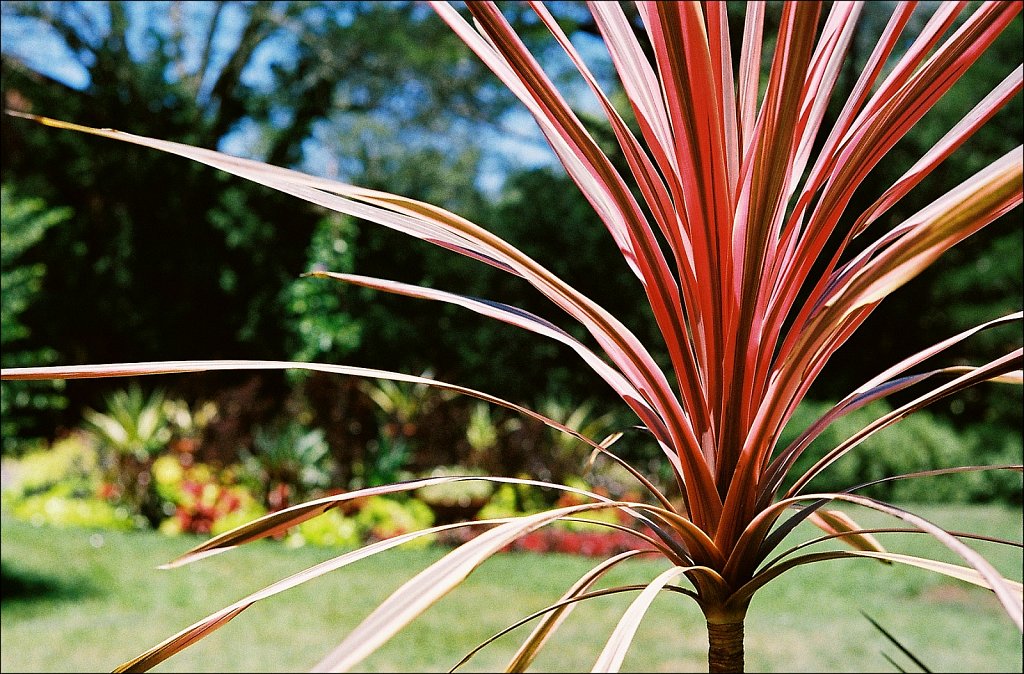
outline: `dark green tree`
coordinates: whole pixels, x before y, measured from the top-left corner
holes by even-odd
[[[1011,251],[1019,249],[1022,232],[1020,212],[1011,212],[992,225],[986,236],[971,238],[956,246],[921,275],[879,306],[861,331],[844,346],[845,357],[833,363],[818,384],[820,398],[833,398],[861,381],[865,371],[876,371],[921,349],[939,337],[950,336],[980,322],[1019,310],[1024,303],[1024,260]],[[884,185],[891,185],[970,110],[982,97],[1008,76],[1020,57],[1024,23],[1019,16],[959,83],[906,136],[868,178],[860,193],[876,197]],[[920,209],[931,199],[978,171],[988,158],[1004,154],[1021,143],[1024,103],[1018,94],[968,141],[945,161],[942,168],[916,188],[873,227],[890,227]],[[1021,445],[1021,388],[1012,386],[977,387],[938,405],[935,410],[962,430],[968,427],[988,440],[980,442],[979,455],[990,461],[1008,446]],[[1024,335],[1019,323],[971,337],[953,355],[965,364],[976,364],[1020,345]],[[867,12],[861,27],[863,43],[872,44],[870,31],[879,31],[889,12]],[[856,215],[871,204],[863,197],[856,197],[849,211]],[[861,49],[852,58],[862,61],[868,55]],[[925,304],[936,309],[926,313],[915,310]],[[923,22],[929,14],[924,11],[913,19]],[[850,63],[855,73],[863,64]]]
[[[23,315],[38,298],[40,287],[47,270],[43,263],[26,261],[27,253],[40,242],[49,228],[67,222],[71,214],[68,208],[50,209],[41,199],[19,197],[11,186],[3,185],[0,189],[0,289],[4,301],[0,305],[0,362],[5,367],[19,367],[52,363],[57,355],[52,348],[26,347],[33,342],[30,328],[23,322]],[[48,382],[4,382],[0,387],[0,430],[3,454],[15,452],[22,441],[41,434],[32,421],[39,413],[63,408],[67,402],[62,394],[64,381]]]
[[[467,173],[463,186],[474,192],[475,163],[435,161],[447,141],[507,106],[508,95],[480,93],[493,86],[431,11],[410,2],[265,2],[147,3],[5,2],[2,86],[5,107],[241,153],[283,165],[315,164],[322,173],[340,173],[354,182],[364,175],[404,172],[423,186],[448,182],[452,170]],[[50,231],[36,258],[52,268],[24,319],[33,329],[32,339],[56,349],[64,362],[139,360],[160,357],[281,357],[302,352],[289,336],[302,333],[291,284],[314,261],[307,248],[324,214],[281,195],[180,162],[5,117],[0,124],[3,180],[17,180],[26,193],[72,207],[77,217]],[[338,164],[324,152],[309,153],[310,142],[341,133],[350,162]],[[325,327],[347,331],[334,355],[343,355],[359,344],[352,318],[333,313]],[[174,184],[177,199],[153,201],[153,189]],[[38,44],[51,44],[54,58],[39,60]],[[401,143],[384,148],[378,138],[398,133]],[[350,226],[324,225],[335,234],[355,234]],[[320,233],[314,247],[323,246],[329,233]],[[428,176],[417,168],[436,166]]]

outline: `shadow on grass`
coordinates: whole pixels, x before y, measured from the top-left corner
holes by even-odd
[[[32,602],[46,600],[78,600],[93,594],[95,590],[85,578],[59,579],[50,577],[15,567],[6,562],[0,562],[0,603],[8,605],[18,602]]]

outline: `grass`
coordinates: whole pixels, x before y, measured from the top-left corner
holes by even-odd
[[[111,668],[203,616],[264,585],[331,556],[331,550],[309,548],[290,550],[271,542],[252,545],[173,571],[154,570],[196,541],[145,532],[122,533],[40,528],[3,518],[2,527],[3,596],[0,623],[0,668],[4,671],[99,671]],[[881,652],[910,665],[858,612],[864,610],[888,629],[935,671],[1021,671],[1021,637],[988,592],[913,569],[883,565],[865,560],[810,566],[785,575],[756,596],[747,621],[748,671],[895,671]],[[394,550],[258,604],[212,636],[161,665],[156,671],[298,671],[308,669],[394,588],[441,555],[441,550]],[[537,555],[503,554],[483,565],[469,580],[363,664],[366,671],[445,671],[476,643],[525,614],[556,600],[563,590],[596,562],[564,555]],[[697,606],[676,594],[657,600],[625,663],[624,671],[706,671],[706,637]],[[536,671],[588,671],[630,598],[610,597],[592,601],[576,611],[532,668]],[[948,527],[1020,539],[1020,511],[988,507],[920,507],[915,511]],[[523,628],[479,654],[466,671],[500,671],[527,631]],[[1008,578],[1021,578],[1020,549],[975,543]],[[649,561],[622,568],[610,582],[643,582],[663,568],[663,563]],[[904,536],[891,548],[912,553],[933,545],[922,536]],[[882,522],[875,515],[858,513],[862,525]]]

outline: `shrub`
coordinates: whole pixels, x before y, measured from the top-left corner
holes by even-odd
[[[422,487],[414,492],[415,497],[431,508],[436,522],[443,524],[473,519],[481,509],[486,506],[494,491],[493,485],[483,480],[468,480],[455,482],[443,482]],[[437,467],[424,477],[442,477],[474,475],[483,475],[478,471],[472,471],[459,466]]]
[[[342,299],[336,294],[321,293],[315,279],[299,278],[288,285],[283,293],[289,319],[290,354],[293,359],[302,361],[337,360],[354,350],[361,341],[361,324],[353,317],[342,311]],[[350,241],[354,238],[355,228],[350,220],[337,216],[323,218],[316,226],[307,253],[307,263],[310,269],[352,269],[353,253]]]
[[[169,399],[164,401],[162,411],[172,431],[171,449],[182,454],[192,454],[198,449],[205,431],[209,424],[217,420],[219,413],[215,402],[209,401],[190,407],[185,401],[178,399]]]
[[[243,465],[253,480],[262,486],[263,500],[272,511],[286,507],[293,502],[308,499],[313,493],[328,487],[331,480],[332,462],[324,431],[318,428],[308,429],[295,420],[288,420],[271,427],[258,427],[254,430],[252,451],[243,452]]]
[[[59,485],[74,493],[85,495],[95,494],[102,482],[97,449],[91,436],[78,432],[56,441],[51,445],[28,453],[9,464],[14,477],[11,485],[5,489],[5,493],[17,498],[47,491]]]
[[[130,529],[137,523],[129,509],[112,501],[111,485],[103,481],[96,447],[89,436],[78,432],[55,442],[52,446],[29,453],[7,466],[15,477],[11,485],[3,492],[3,507],[15,517],[37,525],[47,524],[57,526],[120,529]]]
[[[131,457],[140,462],[146,462],[166,447],[172,436],[171,426],[164,410],[165,397],[162,391],[156,390],[147,396],[137,384],[128,389],[113,392],[105,398],[107,409],[104,414],[90,409],[83,412],[88,428],[97,436],[102,447],[117,456]]]
[[[196,463],[182,464],[181,455],[164,455],[154,461],[151,468],[154,489],[160,500],[159,510],[167,517],[159,523],[159,530],[169,535],[184,533],[216,534],[221,533],[266,513],[266,509],[244,486],[235,483],[235,470],[230,469],[218,470],[206,464]]]
[[[543,510],[547,505],[546,500],[539,490],[526,485],[518,484],[501,484],[491,498],[478,514],[478,519],[496,519],[534,514]]]
[[[1011,464],[1014,460],[1013,440],[1009,439],[1007,446],[995,448],[982,447],[980,438],[968,432],[958,431],[938,416],[923,411],[864,440],[857,449],[836,462],[829,471],[821,473],[812,484],[814,490],[838,491],[852,484],[860,484],[897,475],[927,470],[931,468],[971,465],[981,458],[993,464]],[[902,503],[956,503],[1006,501],[1021,489],[1019,475],[1002,471],[961,473],[963,474],[882,483],[864,490],[871,497]],[[807,470],[831,449],[846,441],[861,429],[893,410],[885,401],[877,401],[838,419],[821,433],[809,446],[795,466],[796,474]],[[780,445],[787,446],[802,431],[828,412],[835,404],[804,401],[798,408],[780,439]]]
[[[332,510],[321,517],[305,521],[293,530],[287,539],[288,545],[296,547],[307,544],[319,546],[342,547],[357,547],[362,541],[359,532],[359,525],[354,518],[347,517],[337,510]],[[248,520],[242,520],[237,523],[241,524]]]
[[[61,527],[76,527],[121,530],[132,529],[136,522],[127,509],[100,498],[85,498],[71,494],[65,487],[55,487],[49,491],[29,496],[19,500],[10,508],[14,516],[39,526],[44,524]]]
[[[375,486],[399,481],[416,448],[423,418],[436,407],[441,398],[426,384],[383,380],[378,382],[361,382],[360,390],[375,404],[378,421],[378,437],[366,444],[362,462],[356,476],[358,482],[366,486]]]
[[[522,537],[509,546],[508,550],[536,553],[556,553],[578,555],[593,557],[607,557],[635,550],[635,538],[630,534],[620,531],[610,531],[599,528],[583,530],[574,530],[559,527],[532,532]]]
[[[5,368],[55,361],[58,354],[52,349],[25,349],[31,330],[24,320],[26,312],[36,298],[46,274],[45,265],[38,263],[29,263],[24,260],[27,253],[42,240],[48,229],[67,220],[72,212],[65,208],[48,208],[42,200],[19,197],[10,185],[0,186],[0,227],[3,245],[0,249],[0,288],[3,298],[0,308],[0,362]],[[66,407],[62,380],[47,382],[4,382],[0,387],[0,440],[3,454],[14,453],[19,446],[31,440],[38,429],[38,415],[49,410],[58,410]]]
[[[375,496],[366,501],[355,516],[355,522],[363,538],[370,540],[383,540],[409,533],[425,530],[433,524],[433,514],[427,505],[414,499],[400,501],[390,498]],[[423,546],[429,544],[430,538],[417,538],[416,545]]]
[[[115,391],[104,398],[107,406],[104,414],[90,409],[83,411],[87,428],[97,439],[108,482],[112,485],[116,497],[136,515],[141,516],[152,526],[157,526],[162,517],[158,502],[154,497],[150,469],[153,458],[167,447],[172,437],[172,427],[164,411],[165,397],[163,391],[155,390],[147,396],[137,384],[126,390]]]

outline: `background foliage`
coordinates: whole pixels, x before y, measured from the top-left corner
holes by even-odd
[[[27,262],[28,253],[39,244],[50,227],[68,222],[70,209],[49,209],[42,199],[20,197],[6,184],[0,190],[0,217],[3,245],[0,249],[0,291],[4,300],[0,304],[0,363],[5,367],[25,366],[31,363],[49,363],[55,360],[56,353],[52,348],[41,346],[24,320],[25,311],[37,300],[46,271],[45,262]],[[67,403],[62,394],[63,382],[14,382],[0,386],[0,431],[4,453],[13,452],[19,439],[43,432],[38,425],[39,415],[48,411],[63,409]]]
[[[397,238],[402,235],[319,212],[268,190],[143,150],[52,130],[5,117],[0,122],[4,217],[3,364],[75,363],[184,358],[290,358],[378,366],[414,373],[431,366],[438,377],[536,404],[536,397],[588,400],[614,411],[612,397],[558,347],[460,310],[297,277],[318,266],[492,297],[544,315],[551,310],[528,288],[482,265]],[[406,2],[86,3],[4,2],[2,91],[5,107],[231,151],[438,203],[492,228],[614,312],[660,354],[652,320],[624,263],[608,267],[611,245],[588,206],[560,170],[536,158],[536,131],[522,122],[509,98],[428,9]],[[876,310],[869,326],[855,336],[813,390],[821,400],[834,398],[885,366],[938,338],[1022,306],[1022,279],[1019,214],[1012,213],[980,239],[970,240]],[[212,375],[164,380],[170,392],[191,402],[216,398],[223,414],[205,433],[210,456],[228,464],[252,439],[252,426],[301,409],[322,429],[338,465],[356,466],[384,440],[373,406],[350,382],[312,377]],[[994,461],[1020,443],[1020,388],[981,386],[937,407],[930,426],[898,439],[928,453],[955,441],[970,447],[977,462]],[[16,452],[26,439],[76,426],[85,407],[98,407],[114,383],[77,383],[67,389],[67,406],[54,389],[28,390],[3,383],[4,453]],[[869,178],[848,212],[857,213],[957,120],[972,92],[953,90]],[[412,468],[477,459],[462,434],[470,409],[446,403],[431,412],[423,426],[448,423],[455,431],[418,431],[409,459]],[[953,184],[1018,143],[1022,101],[1018,96],[955,157],[943,178]],[[1022,21],[1018,18],[961,85],[988,90],[1019,55]],[[529,468],[530,448],[544,433],[526,426],[504,428],[501,473]],[[972,339],[956,356],[972,363],[1006,351],[1022,339],[1018,323]],[[847,67],[856,74],[888,12],[867,12]],[[552,8],[583,49],[595,30],[570,2]],[[929,182],[892,209],[885,222],[898,222],[930,199]],[[154,189],[175,184],[178,198],[154,202]],[[529,41],[533,27],[511,7],[509,16]],[[44,63],[38,59],[40,39],[61,56]],[[624,440],[625,451],[642,456],[645,442]],[[485,130],[493,127],[514,141],[503,145]],[[930,314],[907,309],[925,304],[939,308]],[[976,487],[970,498],[985,498],[987,487]],[[605,55],[594,52],[599,77]],[[557,69],[556,55],[540,52]]]

